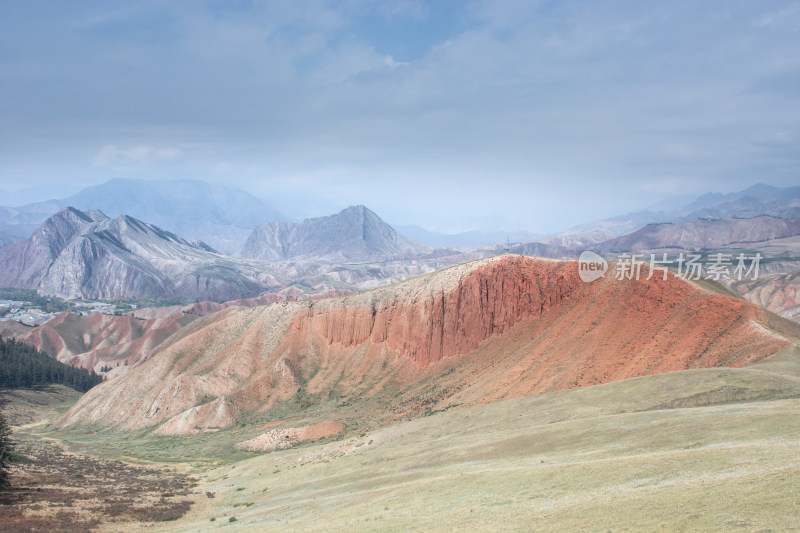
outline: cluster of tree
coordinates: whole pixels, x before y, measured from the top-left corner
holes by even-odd
[[[174,299],[157,299],[159,300],[143,298],[114,298],[112,299],[105,299],[99,300],[105,303],[113,304],[117,310],[129,310],[134,307],[139,308],[166,307],[180,305],[187,305],[188,302]]]
[[[102,382],[103,378],[92,371],[72,367],[56,360],[28,345],[17,342],[13,339],[4,340],[0,337],[0,388],[26,388],[48,384],[59,384],[71,387],[81,392],[85,392],[94,386]]]
[[[39,308],[46,312],[56,313],[60,312],[73,310],[75,306],[71,303],[58,297],[48,297],[39,295],[35,290],[29,289],[5,288],[0,288],[0,299],[26,302],[30,302],[32,306]]]
[[[6,420],[0,412],[0,488],[6,487],[8,484],[8,473],[9,463],[12,457],[12,443],[10,439],[11,432]]]

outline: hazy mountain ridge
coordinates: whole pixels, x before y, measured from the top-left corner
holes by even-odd
[[[782,218],[800,218],[800,187],[790,187],[780,188],[762,184],[758,184],[741,191],[727,194],[715,193],[707,193],[680,208],[667,211],[642,211],[625,214],[587,224],[583,224],[570,229],[564,234],[579,233],[598,230],[610,232],[616,235],[624,235],[635,231],[648,224],[688,222],[703,218],[751,218],[766,215]]]
[[[650,224],[630,234],[598,244],[592,249],[602,252],[621,252],[669,248],[694,251],[715,249],[727,246],[757,243],[793,236],[800,234],[800,219],[786,219],[765,215],[752,218],[701,219],[688,222]]]
[[[110,216],[126,214],[174,232],[191,241],[202,240],[218,251],[231,255],[239,252],[256,227],[266,222],[287,221],[291,218],[242,190],[190,180],[158,181],[127,179],[114,179],[99,185],[88,187],[66,198],[44,201],[17,207],[0,207],[0,232],[6,235],[0,243],[25,239],[48,217],[63,207],[72,206],[82,210],[98,209]],[[610,234],[619,236],[630,233],[648,224],[668,222],[678,223],[704,218],[756,217],[762,215],[770,215],[782,218],[800,218],[800,187],[781,188],[760,184],[738,192],[726,194],[708,193],[677,209],[644,210],[577,226],[557,236],[540,238],[526,231],[472,231],[449,235],[431,231],[412,223],[395,227],[407,235],[428,246],[468,248],[501,243],[507,240],[518,243],[535,241],[562,245],[569,244],[564,240],[576,234]],[[597,242],[588,237],[582,244]],[[276,226],[275,231],[287,231]]]
[[[20,240],[18,236],[13,235],[0,231],[0,248],[2,248]]]
[[[430,230],[415,224],[408,224],[395,227],[401,233],[417,241],[433,247],[446,248],[470,248],[506,242],[508,239],[512,242],[524,242],[536,240],[539,235],[526,231],[485,231],[475,230],[457,233],[442,233]]]
[[[359,262],[398,259],[412,259],[433,250],[429,247],[413,241],[399,233],[364,206],[351,206],[334,215],[307,219],[301,223],[283,222],[265,223],[256,228],[248,239],[241,253],[242,257],[272,261],[298,261]]]

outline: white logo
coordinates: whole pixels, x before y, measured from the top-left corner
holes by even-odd
[[[608,268],[608,264],[606,260],[595,252],[589,251],[583,251],[580,255],[578,260],[579,276],[582,281],[589,283],[605,276],[605,274]]]

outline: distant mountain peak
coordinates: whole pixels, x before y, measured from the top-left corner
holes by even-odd
[[[431,249],[400,234],[373,212],[363,205],[354,205],[332,215],[307,219],[300,223],[275,222],[263,224],[254,230],[242,251],[242,257],[275,261],[296,260],[347,261],[366,261],[394,259],[428,253]]]

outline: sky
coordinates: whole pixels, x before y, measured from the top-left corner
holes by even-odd
[[[516,229],[547,233],[671,200],[691,199],[705,192],[733,192],[757,183],[785,186],[800,184],[800,3],[796,1],[502,1],[341,0],[337,1],[80,1],[3,0],[0,4],[0,192],[31,188],[54,196],[114,178],[196,179],[239,187],[299,218],[329,214],[353,204],[364,204],[393,224],[418,224],[436,231]]]

